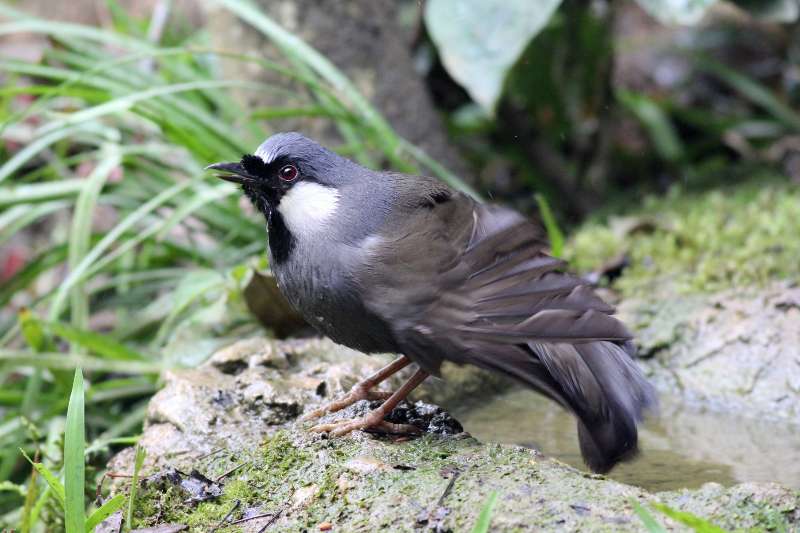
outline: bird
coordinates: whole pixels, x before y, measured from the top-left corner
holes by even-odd
[[[566,262],[549,254],[547,236],[540,226],[510,208],[482,202],[431,177],[370,170],[294,131],[270,135],[252,154],[243,155],[240,161],[215,163],[205,167],[220,178],[235,183],[266,220],[270,265],[281,293],[314,328],[337,343],[365,353],[396,353],[400,357],[356,384],[344,396],[306,414],[303,420],[313,420],[362,400],[384,400],[364,417],[313,426],[310,430],[336,438],[357,429],[401,433],[413,429],[383,420],[408,394],[430,376],[440,376],[444,360],[500,373],[547,397],[575,415],[580,448],[585,464],[599,474],[638,454],[638,426],[656,404],[656,393],[635,362],[636,349],[630,332],[588,282],[568,272]],[[376,386],[410,364],[417,370],[393,393],[375,391]]]

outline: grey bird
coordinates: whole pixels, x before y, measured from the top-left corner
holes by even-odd
[[[304,416],[308,419],[341,409],[361,399],[383,399],[385,403],[362,418],[315,426],[312,430],[338,436],[354,430],[375,429],[398,433],[409,429],[383,420],[428,375],[438,375],[443,361],[472,365],[508,376],[561,405],[576,416],[580,446],[584,460],[593,471],[604,472],[637,454],[637,426],[647,409],[655,405],[655,393],[634,362],[635,350],[629,330],[612,315],[615,309],[603,301],[584,280],[565,272],[565,262],[548,255],[546,237],[538,226],[511,209],[484,204],[432,178],[368,170],[295,132],[271,135],[252,155],[244,155],[239,162],[213,164],[206,168],[223,172],[218,177],[241,185],[245,195],[266,218],[271,266],[282,293],[310,324],[336,342],[366,353],[397,353],[403,356],[353,387],[346,396]],[[418,369],[406,383],[392,395],[372,391],[375,386],[412,362]]]

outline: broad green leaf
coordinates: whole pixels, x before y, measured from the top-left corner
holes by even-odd
[[[699,22],[705,12],[717,0],[637,0],[640,6],[661,22],[665,24],[679,24],[690,25]]]
[[[125,503],[126,500],[123,494],[118,494],[104,503],[102,506],[95,510],[87,520],[85,528],[86,533],[92,533],[99,524],[108,517],[120,509]]]
[[[85,505],[84,501],[85,471],[84,451],[85,445],[84,400],[84,383],[81,369],[77,367],[68,407],[66,420],[64,454],[65,502],[65,524],[67,533],[85,533]]]
[[[425,5],[424,16],[425,24],[437,48],[443,64],[452,77],[465,88],[472,98],[489,114],[493,113],[503,89],[503,85],[509,71],[533,37],[543,29],[562,0],[541,0],[534,2],[527,0],[428,0]]]

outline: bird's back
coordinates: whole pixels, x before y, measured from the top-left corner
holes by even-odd
[[[546,239],[540,227],[510,209],[477,203],[469,197],[426,179],[402,185],[403,195],[370,249],[357,281],[366,308],[390,326],[398,350],[432,373],[437,373],[442,360],[473,365],[510,376],[560,404],[578,416],[581,447],[586,462],[597,471],[606,471],[619,461],[633,456],[637,449],[637,426],[645,409],[655,404],[655,393],[633,361],[634,349],[628,329],[613,316],[614,309],[597,296],[586,282],[565,272],[563,262],[546,254]]]

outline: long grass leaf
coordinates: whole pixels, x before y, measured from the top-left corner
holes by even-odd
[[[0,364],[6,364],[27,367],[70,370],[80,367],[90,371],[102,371],[136,375],[141,374],[157,374],[166,368],[163,364],[155,362],[113,360],[84,355],[71,355],[50,352],[40,353],[34,353],[26,351],[5,349],[0,349]]]
[[[85,506],[84,501],[85,479],[85,463],[84,459],[85,439],[84,406],[84,386],[81,367],[75,369],[75,376],[67,412],[66,422],[64,451],[65,503],[65,524],[67,533],[85,533]]]
[[[104,504],[93,512],[86,521],[85,529],[86,533],[90,533],[94,532],[96,527],[104,520],[111,515],[122,508],[126,501],[125,496],[121,494],[118,494],[104,503]]]
[[[634,510],[634,511],[642,522],[646,530],[650,533],[667,533],[666,529],[658,523],[651,513],[636,501],[631,499],[631,504]]]
[[[69,204],[64,201],[53,201],[39,204],[27,204],[29,203],[15,205],[0,214],[0,246],[6,243],[11,237],[30,225],[45,217],[65,208]]]
[[[145,357],[129,347],[113,339],[112,337],[91,331],[82,329],[60,322],[51,322],[46,325],[52,333],[84,348],[94,354],[106,359],[122,361],[146,361]]]
[[[53,322],[60,315],[66,296],[75,284],[83,280],[88,269],[110,246],[126,232],[156,209],[187,188],[191,182],[187,182],[178,183],[166,189],[128,215],[113,228],[85,255],[83,259],[69,274],[57,291],[50,309],[50,318]]]
[[[725,529],[721,528],[702,518],[690,513],[676,510],[666,505],[654,502],[652,505],[662,513],[674,520],[691,528],[698,533],[727,533]]]
[[[30,533],[32,525],[34,525],[32,521],[32,513],[38,494],[38,478],[37,476],[38,472],[34,467],[28,480],[27,492],[22,510],[22,517],[20,525],[20,529],[21,533]]]
[[[49,500],[51,495],[54,494],[54,491],[50,485],[47,485],[37,500],[31,511],[30,517],[30,521],[31,527],[35,526],[38,522],[42,510]]]
[[[784,103],[769,89],[752,78],[707,57],[692,54],[691,58],[697,67],[713,74],[745,97],[761,107],[786,126],[796,131],[800,131],[800,114]]]
[[[31,464],[38,474],[42,476],[48,484],[60,505],[65,508],[66,499],[64,486],[54,474],[43,464],[38,462],[34,462],[23,450],[20,450],[25,459]]]
[[[565,241],[563,233],[562,233],[548,202],[545,196],[537,193],[535,196],[539,209],[539,213],[544,224],[550,242],[551,254],[555,257],[562,257],[564,242]]]
[[[44,132],[44,131],[37,133],[36,138],[15,154],[0,167],[0,183],[11,175],[38,154],[46,148],[63,139],[69,137],[74,137],[76,133],[81,132],[99,133],[103,131],[92,125],[78,124],[67,127],[54,131]]]
[[[498,491],[493,491],[489,496],[486,502],[481,510],[475,525],[472,530],[472,533],[488,533],[490,530],[492,513],[498,497]]]
[[[9,206],[19,204],[50,200],[66,196],[74,195],[80,192],[85,181],[81,179],[66,179],[58,182],[48,182],[32,184],[26,184],[14,186],[0,187],[0,207]]]
[[[125,531],[129,531],[132,527],[134,513],[140,473],[146,454],[145,449],[140,445],[136,445],[135,458],[133,476],[131,480],[125,524]]]
[[[101,190],[112,171],[121,164],[121,155],[114,145],[107,145],[103,151],[99,163],[86,179],[84,186],[77,199],[72,217],[72,222],[69,237],[68,268],[74,269],[87,252],[90,242],[94,212]],[[70,291],[71,301],[70,317],[73,325],[77,328],[85,329],[88,324],[89,314],[89,302],[83,283],[76,283]]]
[[[258,83],[235,80],[201,80],[190,82],[178,83],[154,88],[137,92],[109,100],[101,104],[75,112],[63,119],[51,121],[41,128],[39,134],[45,135],[49,132],[63,128],[97,119],[107,115],[129,110],[137,103],[160,96],[189,91],[194,91],[209,88],[230,88],[234,87],[261,91],[269,90],[270,86]]]

